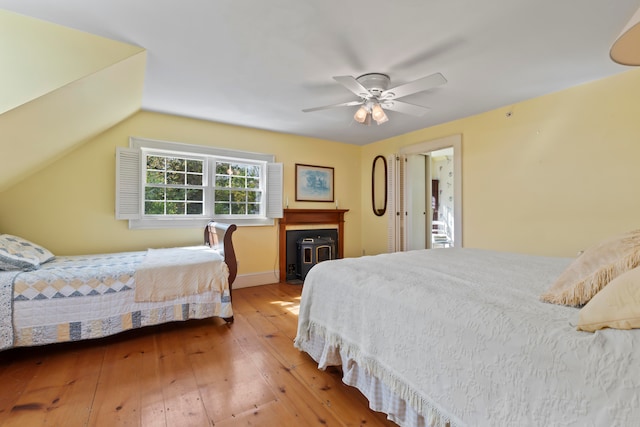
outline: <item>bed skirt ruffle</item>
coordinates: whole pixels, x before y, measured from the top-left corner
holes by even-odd
[[[426,414],[422,415],[414,408],[408,400],[393,392],[391,388],[380,379],[355,360],[347,346],[337,343],[331,344],[320,334],[311,332],[304,340],[298,339],[296,343],[296,347],[306,352],[317,362],[320,369],[325,369],[330,366],[341,366],[343,374],[342,380],[345,384],[357,388],[367,399],[372,410],[385,413],[388,419],[403,427],[453,427],[450,419],[426,402],[422,402],[422,406]]]

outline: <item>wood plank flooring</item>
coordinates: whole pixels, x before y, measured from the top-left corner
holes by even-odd
[[[384,415],[370,410],[366,400],[357,389],[344,385],[338,368],[320,372],[312,358],[293,347],[301,287],[284,283],[234,290],[233,301],[235,322],[228,326],[220,319],[197,320],[150,327],[99,340],[11,350],[0,352],[0,426],[7,426],[341,426],[395,426]]]

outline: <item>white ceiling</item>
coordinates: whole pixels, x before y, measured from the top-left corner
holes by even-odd
[[[0,8],[146,48],[147,62],[142,109],[362,145],[514,103],[628,70],[609,59],[609,47],[640,5],[640,0],[385,0],[180,0],[0,0]],[[306,113],[300,111],[305,108],[356,100],[355,96],[333,80],[332,76],[347,75],[357,76],[374,71],[389,74],[393,87],[439,71],[449,82],[429,91],[406,97],[402,100],[431,108],[427,115],[417,118],[390,111],[388,123],[366,127],[352,120],[356,106]]]

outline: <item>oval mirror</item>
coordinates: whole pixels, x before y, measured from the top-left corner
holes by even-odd
[[[386,213],[387,203],[387,163],[385,157],[381,155],[379,155],[374,158],[372,168],[372,205],[373,211],[376,216],[382,216]]]

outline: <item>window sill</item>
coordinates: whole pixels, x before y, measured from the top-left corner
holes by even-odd
[[[158,219],[143,219],[129,220],[129,229],[164,229],[187,228],[200,228],[205,226],[210,220],[233,223],[238,226],[274,226],[274,219],[265,217],[250,219],[215,217],[212,218],[175,218],[170,219],[166,218]]]

